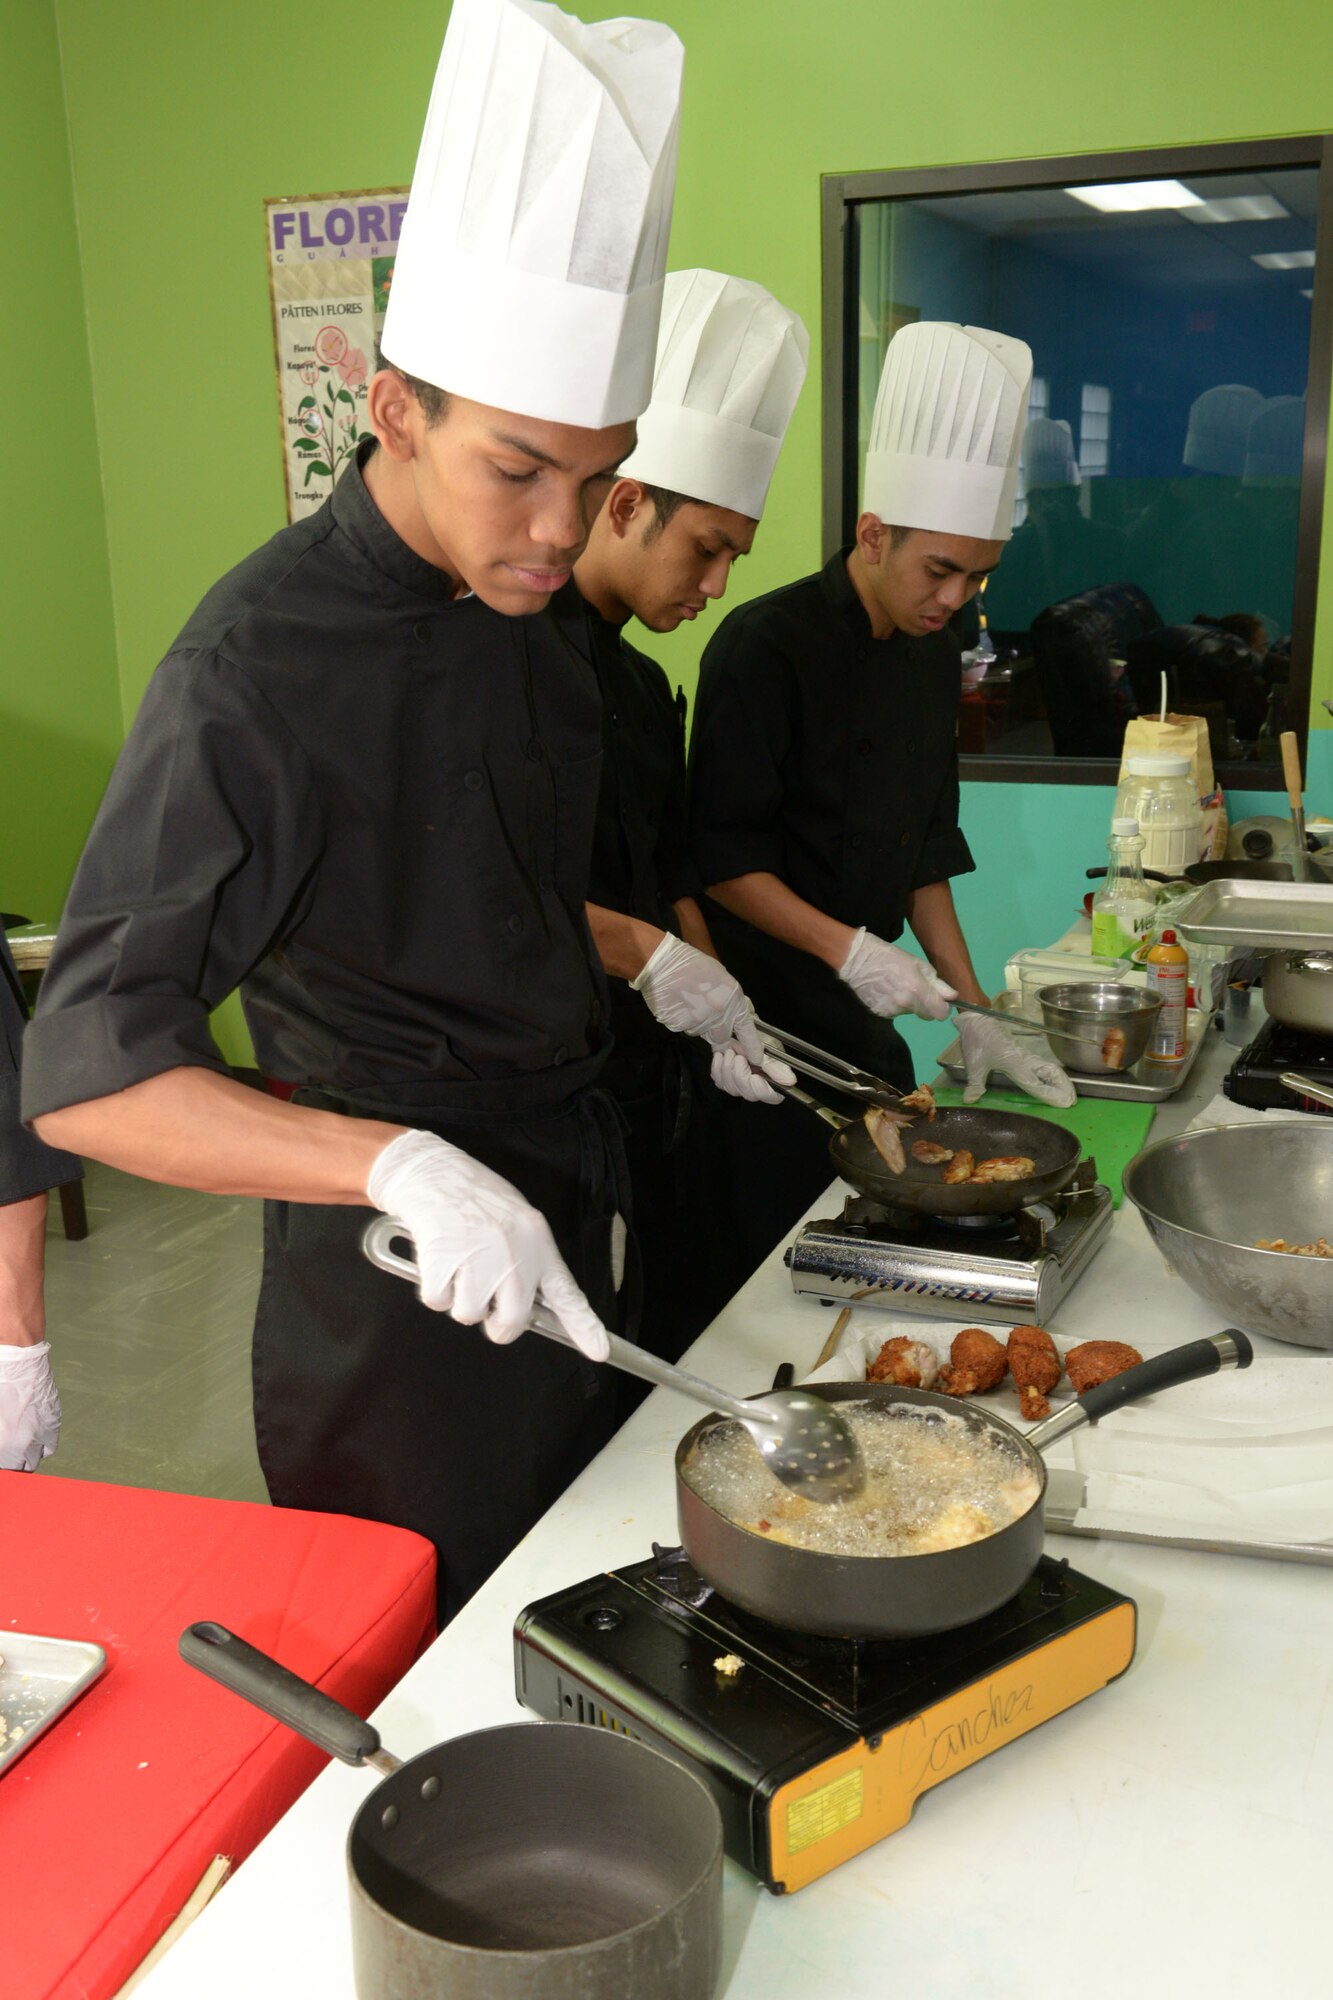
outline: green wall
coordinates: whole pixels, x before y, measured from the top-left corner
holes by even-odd
[[[262,225],[263,197],[399,184],[409,179],[447,9],[403,0],[386,15],[340,0],[291,21],[252,0],[212,10],[98,0],[54,0],[64,70],[124,706],[131,714],[154,663],[203,588],[284,521]],[[1277,135],[1333,128],[1333,72],[1323,0],[1273,0],[1258,27],[1250,0],[1117,0],[1114,6],[1074,8],[1055,0],[956,0],[949,8],[885,6],[878,0],[671,0],[653,10],[679,30],[688,53],[673,263],[729,267],[766,283],[818,332],[820,173]],[[1100,857],[1108,798],[1089,788],[975,785],[965,792],[965,822],[983,867],[959,892],[984,979],[994,982],[1009,948],[1053,936],[1074,912],[1084,863]],[[820,557],[818,345],[756,548],[733,588],[749,596],[815,567]],[[1310,792],[1325,809],[1333,808],[1333,728],[1316,702]],[[671,673],[691,683],[708,620],[654,647]],[[1333,589],[1325,589],[1316,694],[1333,694]],[[1327,509],[1324,576],[1333,578],[1333,507]]]
[[[54,18],[47,0],[0,0],[0,184],[5,190],[9,247],[5,396],[6,475],[0,538],[0,736],[3,740],[3,841],[0,850],[0,906],[46,922],[59,916],[71,871],[122,735],[105,536],[70,166]]]

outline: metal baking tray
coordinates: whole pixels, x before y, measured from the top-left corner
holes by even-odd
[[[1118,1074],[1084,1075],[1068,1072],[1079,1096],[1157,1103],[1175,1094],[1188,1078],[1204,1041],[1210,1015],[1199,1009],[1188,1009],[1186,1024],[1186,1054],[1180,1063],[1167,1066],[1145,1057],[1129,1069]],[[965,1081],[966,1073],[960,1040],[954,1039],[938,1058],[942,1070],[955,1082]],[[1013,1013],[1019,1009],[1021,996],[1007,991],[999,995],[994,1004],[998,1013]],[[999,1071],[991,1072],[993,1087],[1022,1089]],[[1040,1048],[1035,1037],[1023,1037],[1035,1050]],[[1058,1055],[1058,1044],[1052,1043],[1049,1048]]]
[[[0,1776],[105,1672],[108,1662],[105,1650],[96,1643],[0,1630]]]
[[[1308,951],[1333,940],[1333,884],[1289,883],[1228,878],[1206,884],[1172,921],[1179,936],[1189,943]]]

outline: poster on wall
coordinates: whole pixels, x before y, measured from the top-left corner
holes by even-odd
[[[279,406],[289,522],[307,516],[328,497],[366,431],[366,394],[389,294],[408,190],[398,189],[266,200],[264,204]]]

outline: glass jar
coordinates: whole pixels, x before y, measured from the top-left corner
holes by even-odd
[[[1116,795],[1115,817],[1136,819],[1143,841],[1142,865],[1145,870],[1175,879],[1201,857],[1204,819],[1188,757],[1163,753],[1131,753]]]

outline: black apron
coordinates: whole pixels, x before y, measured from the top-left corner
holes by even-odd
[[[910,1050],[890,1020],[872,1014],[833,970],[806,953],[782,944],[708,901],[707,915],[721,958],[742,984],[759,1017],[867,1070],[902,1090],[909,1090],[915,1080]],[[737,1264],[753,1270],[790,1231],[836,1176],[829,1154],[830,1127],[806,1107],[788,1100],[776,1108],[725,1098],[721,1115],[725,1169],[732,1181]],[[860,1108],[855,1101],[810,1085],[814,1094],[853,1117]]]
[[[414,1529],[437,1547],[439,1618],[446,1623],[609,1438],[620,1416],[616,1374],[532,1333],[505,1347],[421,1305],[409,1284],[370,1265],[359,1245],[369,1214],[364,1208],[266,1203],[264,1272],[253,1344],[254,1413],[261,1464],[274,1504],[342,1512]],[[547,1219],[562,1255],[605,1323],[617,1329],[624,1296],[612,1290],[611,1219],[628,1208],[628,1180],[617,1112],[604,1092],[581,1078],[592,1062],[507,1083],[420,1084],[372,1102],[303,1089],[296,1101],[436,1132],[514,1182]]]

